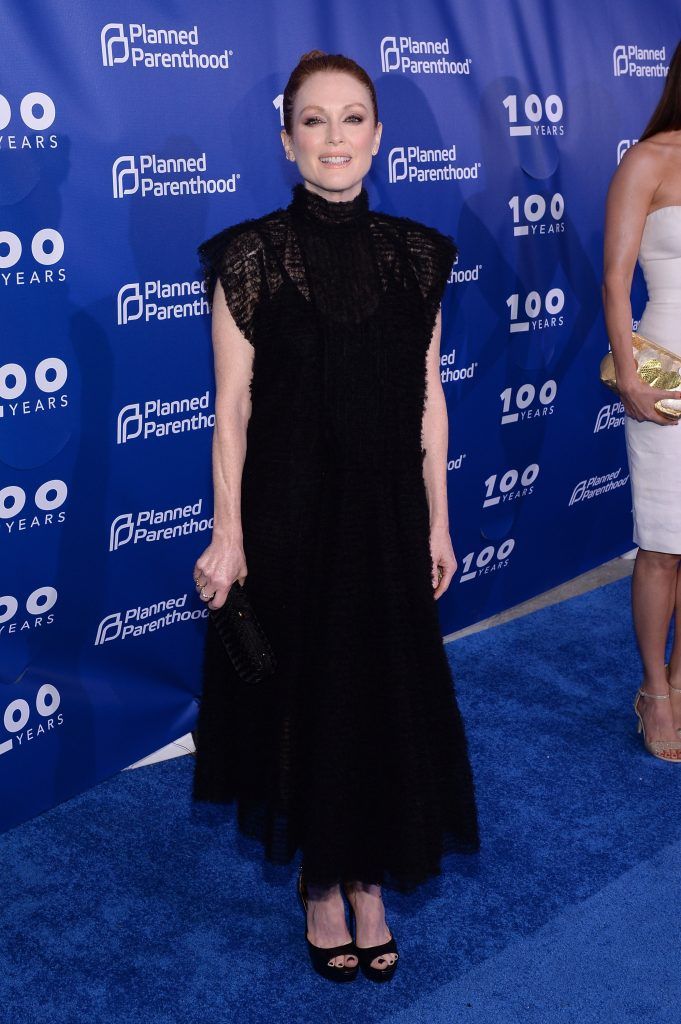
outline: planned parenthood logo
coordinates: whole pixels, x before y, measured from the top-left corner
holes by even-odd
[[[459,254],[457,254],[447,280],[449,284],[455,283],[460,284],[471,282],[478,282],[480,279],[480,274],[482,270],[482,264],[477,264],[467,267],[459,267]]]
[[[153,508],[120,514],[111,523],[109,534],[109,551],[113,552],[128,544],[151,543],[205,532],[213,528],[213,518],[202,515],[203,499],[199,498],[195,503],[164,509]]]
[[[116,640],[125,640],[155,632],[178,622],[204,618],[209,614],[207,609],[186,609],[187,596],[185,592],[179,597],[162,600],[147,606],[138,606],[115,612],[106,616],[99,622],[94,642],[95,646]]]
[[[624,406],[621,402],[617,401],[602,407],[597,414],[593,433],[597,433],[602,431],[621,427],[624,425],[626,416]]]
[[[625,486],[629,479],[629,475],[622,476],[622,466],[610,473],[580,481],[574,488],[568,504],[571,505],[596,498]]]
[[[124,444],[140,437],[144,440],[203,429],[214,428],[215,413],[205,413],[209,406],[209,390],[202,394],[176,400],[166,401],[159,399],[150,399],[142,403],[138,402],[127,405],[120,409],[117,418],[117,444]]]
[[[668,70],[666,48],[662,47],[658,49],[642,48],[634,44],[618,44],[613,50],[613,77],[666,77]]]
[[[228,178],[212,178],[205,176],[207,161],[205,152],[196,157],[161,157],[156,154],[129,155],[119,156],[112,165],[113,198],[119,199],[139,193],[141,198],[164,198],[170,196],[212,194],[235,192],[239,173],[234,173]]]
[[[441,381],[443,385],[451,382],[473,379],[478,368],[478,362],[474,361],[466,365],[457,365],[457,354],[456,347],[449,352],[442,354],[440,358],[440,371]]]
[[[450,52],[449,39],[437,40],[417,40],[409,36],[384,36],[380,43],[381,67],[384,73],[396,71],[408,74],[436,74],[469,75],[471,68],[471,57],[459,60],[449,59]],[[420,55],[433,55],[433,59],[422,59]]]
[[[394,184],[405,180],[410,184],[437,181],[455,181],[477,179],[481,165],[479,161],[469,165],[457,165],[457,148],[454,143],[450,148],[424,148],[417,146],[396,146],[391,149],[388,156],[389,183]]]
[[[167,322],[184,318],[208,314],[209,308],[205,295],[205,282],[194,280],[175,282],[163,282],[159,280],[149,281],[128,283],[119,289],[117,297],[117,322],[119,326],[124,326],[131,322],[141,320],[145,322]]]
[[[113,67],[120,64],[130,64],[132,68],[143,67],[149,69],[197,69],[220,70],[229,68],[229,58],[234,54],[231,49],[216,53],[199,53],[195,48],[200,44],[197,25],[189,29],[153,28],[143,23],[131,23],[127,27],[122,23],[107,23],[100,32],[102,62],[105,67]]]

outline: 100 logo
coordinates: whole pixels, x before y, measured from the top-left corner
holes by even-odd
[[[509,333],[529,331],[531,326],[533,330],[564,325],[564,318],[560,315],[565,305],[565,295],[561,288],[553,288],[547,292],[543,299],[539,292],[535,290],[528,293],[523,304],[523,308],[526,319],[519,319],[520,305],[520,297],[517,292],[508,297],[506,303],[509,308],[510,314]]]
[[[20,103],[19,111],[22,120],[26,127],[32,130],[42,131],[50,127],[55,122],[56,110],[54,102],[47,94],[40,92],[32,92],[25,95]],[[0,93],[0,130],[4,130],[10,123],[12,116],[11,105],[5,96]],[[36,108],[40,108],[40,115],[36,115]]]
[[[520,473],[515,469],[510,469],[503,474],[500,479],[498,474],[491,475],[485,482],[485,498],[483,502],[483,508],[490,507],[498,504],[502,501],[508,501],[532,493],[533,485],[539,474],[539,464],[531,464]],[[522,490],[515,490],[519,482]]]
[[[470,552],[462,559],[462,566],[463,572],[458,582],[462,583],[473,579],[479,574],[486,574],[505,567],[516,543],[514,538],[508,538],[497,548],[491,545],[484,548],[479,552]]]
[[[34,734],[33,727],[27,730],[25,736],[26,740],[31,740],[48,730],[54,728],[55,723],[53,717],[58,710],[61,702],[60,692],[53,684],[43,684],[38,691],[35,698],[35,709],[37,714],[47,722],[39,722]],[[7,705],[3,717],[4,729],[9,733],[17,737],[19,744],[23,742],[25,729],[31,717],[31,706],[25,698],[17,698]],[[14,738],[0,741],[0,755],[11,751],[14,745]],[[57,725],[63,724],[63,714],[58,714],[57,719]]]
[[[562,219],[565,211],[565,201],[561,193],[556,193],[550,198],[548,204],[544,197],[538,194],[533,194],[526,197],[522,204],[519,195],[513,196],[508,203],[513,215],[514,235],[519,236],[551,234],[560,233],[564,230],[564,223]],[[543,223],[548,208],[551,220],[547,223]]]
[[[505,424],[535,417],[553,414],[553,402],[557,394],[558,386],[556,380],[550,379],[541,386],[538,392],[534,384],[528,383],[516,388],[507,388],[499,395],[502,402],[502,412],[501,423]],[[538,405],[534,400],[538,398]]]
[[[537,135],[564,135],[564,126],[560,123],[564,113],[564,105],[561,97],[556,94],[551,94],[543,100],[536,94],[532,93],[526,97],[522,105],[526,123],[519,123],[519,96],[511,94],[504,98],[503,105],[507,110],[509,125],[509,135],[514,136],[523,136],[532,135],[533,131]],[[548,120],[548,124],[542,123]]]

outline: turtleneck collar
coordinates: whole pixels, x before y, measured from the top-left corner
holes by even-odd
[[[300,217],[319,224],[332,226],[353,225],[359,223],[367,216],[369,210],[367,190],[363,186],[361,190],[353,199],[346,201],[330,201],[321,195],[306,188],[303,182],[299,182],[292,188],[292,200],[290,204],[291,211]]]

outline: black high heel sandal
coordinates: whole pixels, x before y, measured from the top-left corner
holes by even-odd
[[[307,924],[306,926],[305,937],[312,965],[315,971],[326,979],[338,982],[350,982],[356,978],[359,970],[359,957],[354,940],[338,946],[329,948],[317,946],[311,943],[307,935]],[[307,892],[303,877],[302,866],[299,872],[297,890],[304,913],[307,917]],[[329,962],[340,955],[353,955],[358,959],[358,963],[351,967],[344,965],[335,966]]]
[[[365,977],[375,982],[382,983],[391,980],[394,975],[399,958],[399,954],[394,936],[390,933],[390,939],[384,943],[369,947],[359,947],[356,942],[356,918],[346,890],[346,896],[348,900],[351,922],[351,930],[355,939],[355,948],[359,961],[359,965]],[[379,968],[372,966],[372,960],[392,952],[396,956],[393,963],[384,968]]]

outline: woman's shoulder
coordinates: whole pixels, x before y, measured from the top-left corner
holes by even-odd
[[[197,248],[211,310],[216,284],[220,281],[234,318],[247,338],[252,341],[252,321],[253,311],[260,297],[265,294],[268,286],[268,268],[271,262],[268,256],[268,249],[277,233],[277,225],[283,223],[285,211],[275,210],[258,217],[245,219],[224,228],[203,241]]]
[[[453,261],[457,251],[457,246],[453,238],[442,230],[433,226],[409,217],[374,211],[373,215],[376,224],[408,248],[411,253],[417,256],[428,254],[436,254],[445,259],[449,258]]]
[[[614,177],[625,177],[654,175],[660,171],[670,156],[676,154],[678,158],[679,146],[671,146],[664,137],[665,133],[660,133],[637,142],[625,151],[615,172]]]
[[[209,260],[212,262],[227,255],[237,258],[258,253],[267,245],[268,238],[286,221],[287,211],[280,208],[256,217],[246,219],[225,227],[202,242],[197,250],[203,261]]]

